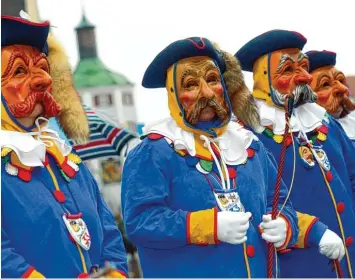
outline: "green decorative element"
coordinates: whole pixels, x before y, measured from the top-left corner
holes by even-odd
[[[59,168],[60,172],[64,179],[69,183],[71,180],[59,166]]]
[[[9,162],[9,156],[4,156],[6,157],[2,157],[2,162],[5,164]]]
[[[265,135],[272,138],[274,135],[273,131],[267,128],[262,132],[265,134]]]
[[[210,172],[212,169],[213,163],[212,161],[208,161],[201,159],[199,163],[200,163],[201,168],[207,172]]]
[[[116,73],[108,69],[102,62],[98,57],[91,58],[81,59],[74,72],[74,84],[76,88],[82,88],[115,85],[121,86],[126,85],[132,85],[134,84],[121,74]]]
[[[317,140],[317,136],[318,136],[316,133],[314,136],[313,134],[310,138],[310,140],[313,142],[311,143],[315,143]]]

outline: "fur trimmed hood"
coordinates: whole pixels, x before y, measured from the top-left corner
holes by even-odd
[[[64,48],[54,36],[53,34],[49,34],[47,41],[49,52],[48,59],[50,67],[50,72],[53,82],[53,91],[52,93],[55,100],[61,107],[61,111],[57,118],[66,135],[75,142],[82,144],[87,142],[89,138],[89,126],[87,117],[83,107],[81,104],[79,96],[74,87],[72,73],[68,58],[65,52]]]
[[[261,128],[259,114],[257,106],[254,98],[245,83],[244,77],[239,61],[231,54],[227,52],[222,50],[215,42],[214,46],[224,59],[226,65],[226,69],[223,75],[226,86],[230,100],[233,114],[242,122],[253,129],[257,132],[261,132]]]

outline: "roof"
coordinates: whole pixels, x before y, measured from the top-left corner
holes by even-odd
[[[103,86],[114,85],[122,86],[125,85],[133,85],[133,83],[127,79],[124,75],[114,72],[108,69],[102,62],[99,58],[88,58],[80,60],[74,72],[74,83],[76,88],[82,88]]]
[[[76,30],[80,29],[89,28],[94,28],[95,26],[87,20],[85,13],[83,12],[81,21],[77,27],[75,28]]]

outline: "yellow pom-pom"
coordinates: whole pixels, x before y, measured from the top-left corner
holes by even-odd
[[[71,153],[68,155],[68,160],[78,165],[79,164],[82,162],[79,156],[75,154]]]
[[[8,155],[8,154],[13,150],[7,147],[5,147],[1,149],[1,157],[4,157]]]
[[[320,132],[319,131],[317,138],[318,140],[322,141],[326,141],[327,137],[324,133]]]
[[[274,135],[273,138],[276,143],[282,143],[283,139],[283,136],[281,135]]]

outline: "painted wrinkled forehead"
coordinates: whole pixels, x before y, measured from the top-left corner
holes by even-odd
[[[17,58],[21,58],[24,62],[27,66],[32,59],[35,65],[38,61],[42,59],[42,58],[47,59],[47,56],[43,53],[39,51],[35,48],[31,46],[23,45],[14,45],[10,46],[2,47],[1,52],[1,75],[3,76],[13,65]]]
[[[211,58],[203,56],[199,57],[193,57],[180,60],[176,65],[176,84],[178,93],[180,89],[185,77],[191,75],[195,77],[203,77],[208,71],[213,70],[218,71],[219,76],[220,75],[218,66],[216,64]]]
[[[291,48],[293,49],[284,49],[272,52],[271,54],[270,63],[270,68],[271,74],[280,71],[281,68],[288,62],[294,63],[298,63],[305,59],[306,60],[308,60],[308,56],[299,49],[295,48]]]
[[[334,66],[329,65],[329,66],[322,67],[317,69],[312,72],[312,76],[315,77],[316,77],[323,74],[324,75],[328,75],[328,76],[333,78],[340,74],[345,76],[343,72],[338,69]]]
[[[318,91],[322,81],[326,81],[327,82],[335,79],[339,80],[348,87],[346,80],[345,74],[334,66],[330,65],[319,68],[318,68],[312,72],[312,74],[313,80],[311,85],[314,90]]]

